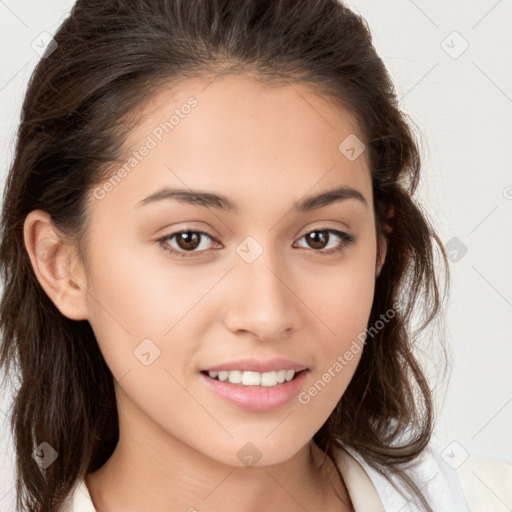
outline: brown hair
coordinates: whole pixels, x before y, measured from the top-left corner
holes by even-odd
[[[38,283],[24,245],[23,226],[27,214],[35,208],[47,211],[58,228],[83,249],[87,230],[87,195],[104,178],[113,161],[122,161],[124,139],[137,122],[135,115],[152,93],[194,77],[213,78],[221,73],[247,74],[260,81],[303,83],[347,109],[356,119],[365,144],[372,179],[377,233],[388,237],[387,259],[378,277],[369,325],[374,325],[383,313],[398,304],[395,314],[367,343],[356,371],[340,402],[313,439],[332,458],[339,443],[352,447],[383,475],[396,474],[412,493],[418,495],[426,511],[431,510],[419,488],[403,471],[403,464],[416,458],[426,447],[432,435],[434,413],[432,392],[413,351],[416,337],[441,311],[441,297],[435,270],[435,244],[440,251],[446,273],[448,269],[445,251],[419,203],[413,199],[420,173],[420,151],[408,121],[400,110],[390,75],[375,50],[365,20],[335,0],[78,0],[54,36],[58,46],[42,58],[32,74],[23,104],[14,157],[6,183],[1,224],[0,266],[5,284],[0,310],[1,345],[0,366],[21,378],[13,405],[11,424],[15,441],[17,506],[40,512],[58,511],[77,480],[102,466],[113,452],[118,439],[118,422],[113,377],[103,358],[89,322],[70,320],[62,315]],[[35,447],[46,441],[58,454],[58,462],[41,471],[31,454]],[[423,314],[421,325],[413,332],[412,316],[418,306]]]

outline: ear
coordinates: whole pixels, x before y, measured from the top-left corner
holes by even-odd
[[[386,235],[381,234],[379,238],[379,254],[377,255],[376,270],[376,278],[380,275],[382,268],[384,264],[387,252],[388,244],[388,238],[387,236],[392,230],[391,226],[386,222],[384,226],[384,230],[386,233]],[[388,211],[387,220],[394,216],[394,208],[395,207],[391,206]]]
[[[383,264],[384,266],[385,259],[387,252],[387,246],[388,244],[386,236],[380,235],[379,248],[379,254],[377,255],[376,268],[376,278],[380,275],[382,268]]]
[[[87,320],[86,283],[84,270],[78,259],[75,247],[69,243],[65,243],[65,237],[54,225],[49,214],[42,210],[33,210],[26,216],[24,224],[24,243],[37,279],[48,296],[63,315],[73,320]]]

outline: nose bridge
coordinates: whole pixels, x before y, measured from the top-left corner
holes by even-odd
[[[236,281],[232,284],[235,291],[231,296],[226,317],[227,327],[233,330],[240,330],[251,331],[259,338],[274,338],[280,336],[287,330],[298,327],[299,315],[292,291],[293,287],[290,276],[274,250],[265,248],[252,237],[247,237],[236,249],[235,268],[232,276]]]

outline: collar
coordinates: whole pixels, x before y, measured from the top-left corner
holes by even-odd
[[[355,512],[385,512],[384,507],[375,487],[364,468],[356,458],[344,448],[342,448],[336,451],[336,462],[341,473],[346,487],[352,502]]]

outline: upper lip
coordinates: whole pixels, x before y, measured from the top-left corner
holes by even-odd
[[[228,362],[216,365],[208,368],[202,371],[230,371],[234,370],[259,372],[261,373],[275,371],[282,369],[300,371],[309,368],[305,365],[295,361],[279,358],[267,360],[259,360],[252,358],[247,358]]]

